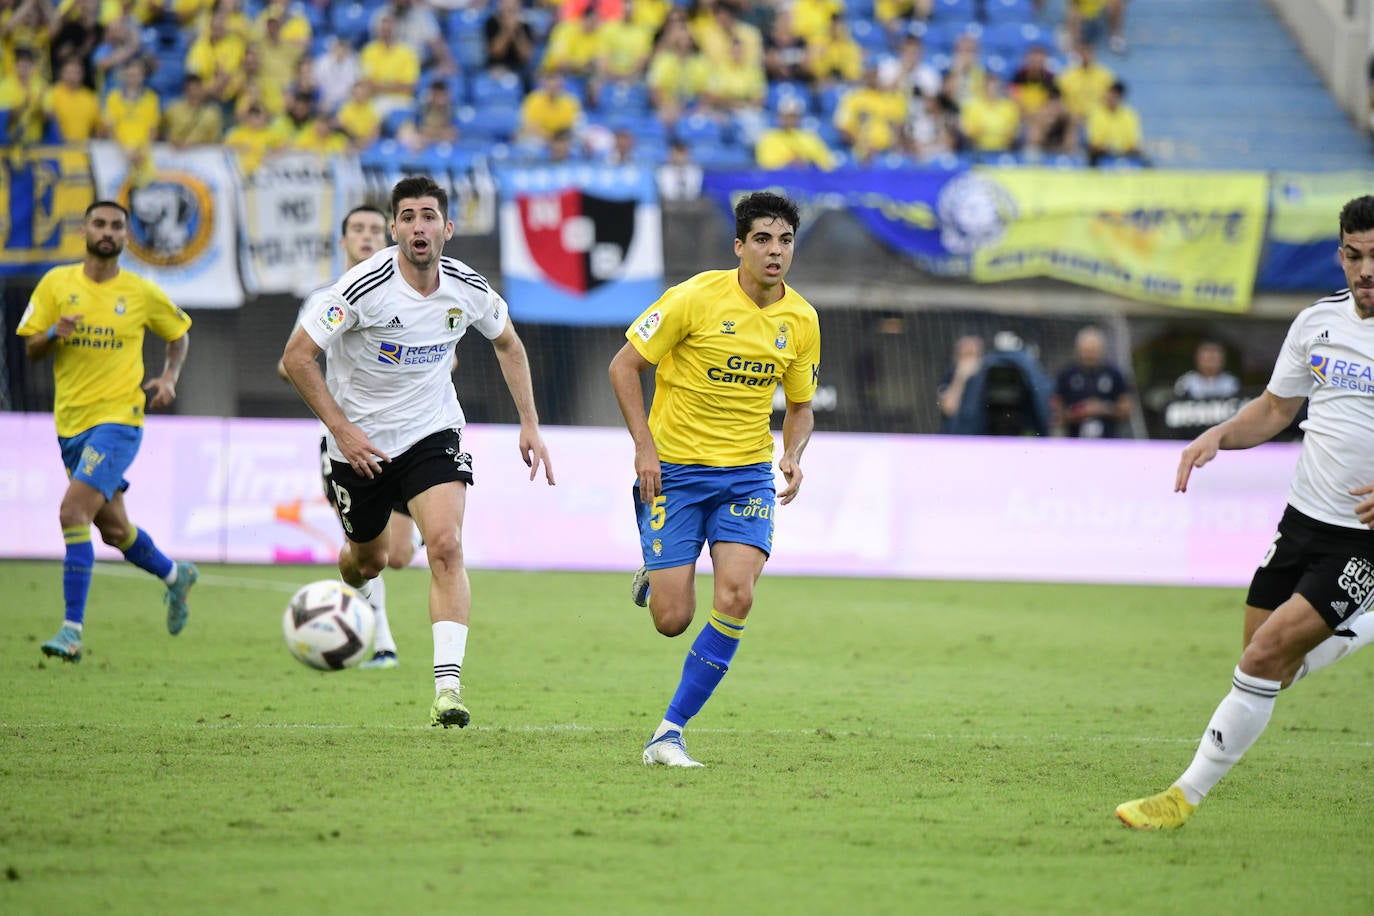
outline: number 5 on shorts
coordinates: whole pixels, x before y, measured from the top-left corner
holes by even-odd
[[[660,530],[664,527],[666,520],[666,496],[660,495],[655,498],[652,505],[650,517],[650,526],[652,530]]]

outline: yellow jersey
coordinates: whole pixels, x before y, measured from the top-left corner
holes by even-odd
[[[785,287],[782,299],[762,309],[742,290],[735,269],[703,272],[671,288],[634,321],[625,336],[645,359],[657,365],[655,390],[648,423],[661,461],[730,468],[772,461],[773,445],[770,427],[775,389],[781,384],[788,400],[798,403],[810,402],[816,389],[820,357],[820,331],[816,309],[790,287]]]
[[[87,278],[80,263],[51,269],[36,286],[16,333],[23,337],[46,333],[65,314],[83,316],[71,338],[59,342],[54,355],[55,402],[54,412],[58,436],[70,438],[104,422],[142,427],[146,397],[141,387],[144,377],[143,342],[145,327],[169,342],[185,335],[192,321],[156,284],[124,269],[112,279],[100,284]]]

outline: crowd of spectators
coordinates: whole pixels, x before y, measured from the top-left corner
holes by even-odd
[[[520,161],[666,162],[830,169],[847,162],[886,166],[978,160],[1040,161],[1049,156],[1087,162],[1140,160],[1140,125],[1122,84],[1096,54],[1092,22],[1102,18],[1111,48],[1124,52],[1120,0],[1066,0],[1066,19],[1056,30],[1033,0],[580,0],[545,5],[537,0],[356,0],[0,0],[0,119],[10,146],[112,138],[142,163],[156,140],[179,146],[222,143],[238,151],[247,170],[278,150],[349,151],[391,162],[409,156],[451,166],[494,154]]]

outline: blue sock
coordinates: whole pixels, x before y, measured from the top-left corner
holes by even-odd
[[[94,553],[89,526],[65,527],[63,532],[66,546],[63,570],[63,587],[65,607],[65,622],[80,627],[84,622],[84,617],[93,569]]]
[[[157,576],[165,581],[172,571],[174,565],[172,560],[161,552],[147,533],[135,526],[131,537],[117,547],[124,553],[125,559],[142,569]]]
[[[684,666],[681,680],[665,715],[667,721],[683,726],[703,707],[725,674],[738,647],[744,629],[745,619],[729,617],[713,609],[708,623],[698,635],[689,650]]]

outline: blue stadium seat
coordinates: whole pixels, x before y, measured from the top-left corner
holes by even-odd
[[[474,106],[483,107],[499,105],[518,107],[523,100],[524,90],[519,77],[512,73],[479,73],[474,76],[469,87],[469,93]]]
[[[401,126],[407,121],[413,120],[416,116],[416,109],[412,107],[401,107],[388,112],[383,119],[381,127],[381,133],[383,137],[394,137]]]
[[[356,1],[331,4],[330,15],[330,25],[333,32],[346,40],[356,48],[368,41],[368,31],[371,12],[366,6]]]
[[[166,100],[180,96],[184,87],[185,73],[184,59],[178,55],[156,57],[155,67],[147,82],[149,87],[162,99]]]
[[[859,20],[851,22],[851,35],[868,58],[891,51],[891,46],[886,29],[882,25],[871,20]]]
[[[981,39],[981,46],[985,52],[1000,54],[1010,60],[1019,63],[1025,52],[1032,44],[1041,44],[1051,51],[1054,46],[1053,37],[1049,30],[1035,23],[1025,22],[1000,22],[987,25],[983,31]]]
[[[844,95],[853,88],[850,84],[834,83],[820,90],[816,95],[816,107],[819,114],[827,120],[833,117],[835,111]]]
[[[982,58],[982,65],[986,71],[1004,80],[1008,80],[1013,74],[1017,65],[1011,60],[999,54],[984,54]]]
[[[388,168],[399,159],[404,151],[400,144],[392,139],[380,139],[360,153],[360,164],[365,168]]]
[[[678,139],[694,147],[698,145],[722,145],[725,141],[725,132],[721,124],[712,118],[702,114],[691,114],[679,119],[673,130]]]
[[[935,20],[955,22],[968,22],[977,19],[977,12],[975,0],[933,0],[931,18]]]
[[[769,112],[776,112],[779,104],[784,98],[790,98],[799,99],[809,111],[811,107],[811,93],[809,88],[805,83],[792,81],[779,81],[768,84],[765,100],[765,106]]]
[[[514,137],[519,127],[519,109],[504,105],[486,106],[461,106],[455,114],[455,121],[464,139],[485,138],[493,140],[508,141]]]
[[[693,160],[703,168],[726,169],[745,169],[753,167],[757,164],[752,151],[741,146],[718,144],[705,142],[691,144],[691,155]]]
[[[598,93],[596,108],[601,111],[632,115],[649,113],[651,107],[648,87],[642,83],[624,83],[617,82],[603,84]]]
[[[1036,20],[1036,13],[1031,0],[983,0],[983,20],[989,24],[1005,22],[1030,22]]]

